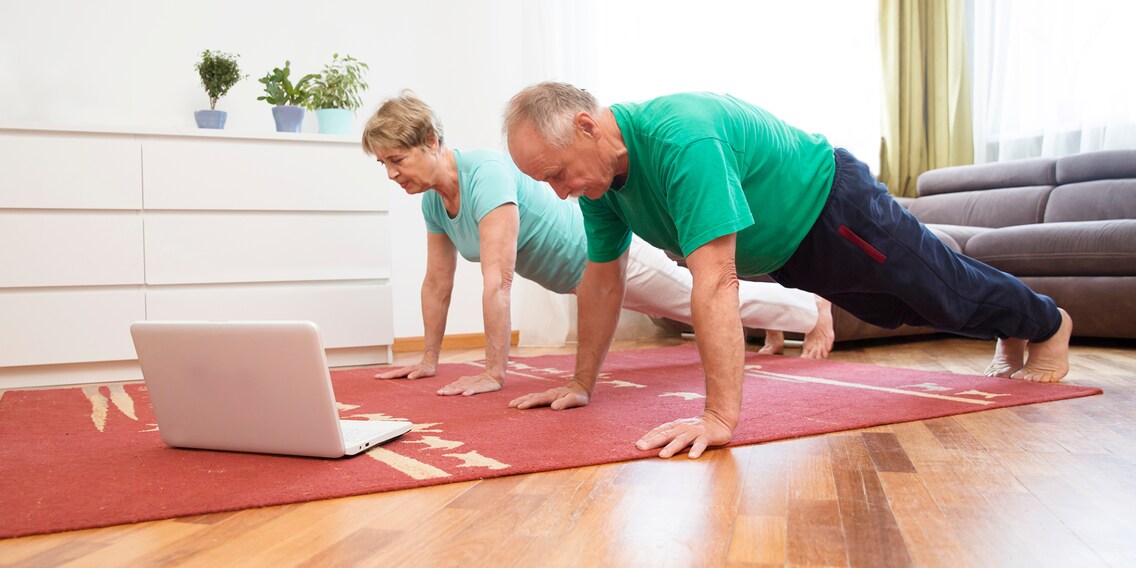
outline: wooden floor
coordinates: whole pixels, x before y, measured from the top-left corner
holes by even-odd
[[[0,566],[460,566],[464,568],[508,566],[977,566],[1136,566],[1136,342],[1079,342],[1073,349],[1070,383],[1103,387],[1105,395],[710,452],[700,459],[649,460],[438,486],[422,489],[0,541]],[[940,337],[931,339],[837,346],[833,360],[974,374],[984,369],[993,347],[989,342]],[[623,349],[674,344],[682,340],[666,338],[614,346]],[[453,351],[442,358],[450,362],[481,358],[479,351]],[[571,350],[515,349],[515,356]]]

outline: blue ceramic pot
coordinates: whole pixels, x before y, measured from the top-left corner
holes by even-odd
[[[196,123],[199,128],[218,129],[223,129],[227,118],[227,112],[215,110],[199,110],[194,113]]]
[[[276,131],[281,132],[300,132],[305,112],[304,108],[297,106],[287,105],[289,106],[276,106],[272,107],[272,112],[276,127]]]

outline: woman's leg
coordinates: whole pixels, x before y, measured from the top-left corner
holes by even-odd
[[[662,251],[635,237],[632,241],[628,255],[627,280],[623,307],[655,317],[663,317],[689,324],[693,322],[690,300],[693,283],[691,273],[672,260]],[[818,300],[813,294],[772,283],[743,281],[739,282],[739,308],[743,327],[780,330],[811,334],[816,330],[814,346],[809,352],[826,355],[832,344],[832,323],[830,313],[824,318],[818,308]]]

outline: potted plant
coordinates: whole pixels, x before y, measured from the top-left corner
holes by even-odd
[[[238,56],[218,51],[205,50],[201,54],[201,59],[196,63],[195,67],[210,101],[210,109],[196,111],[194,115],[198,128],[208,128],[223,129],[227,116],[226,111],[219,111],[215,109],[218,99],[224,95],[242,78],[237,61]]]
[[[277,67],[258,80],[264,87],[266,94],[257,98],[273,105],[273,115],[277,132],[300,132],[304,116],[305,108],[309,106],[312,94],[309,85],[319,75],[315,74],[306,75],[293,84],[290,78],[291,71],[290,62],[286,60],[284,68]]]
[[[345,134],[349,131],[351,120],[356,110],[362,106],[361,92],[368,88],[364,75],[369,69],[368,65],[346,54],[342,58],[336,53],[330,63],[325,65],[323,71],[313,80],[312,95],[308,108],[315,110],[319,124],[319,133]]]

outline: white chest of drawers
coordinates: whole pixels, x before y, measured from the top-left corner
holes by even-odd
[[[355,140],[315,135],[273,134],[246,136],[219,131],[171,133],[118,132],[0,127],[0,388],[140,379],[128,330],[131,322],[146,319],[306,319],[319,324],[332,366],[389,362],[393,337],[389,208],[382,170],[365,157]]]

